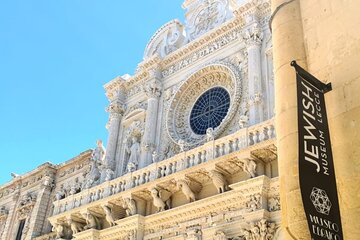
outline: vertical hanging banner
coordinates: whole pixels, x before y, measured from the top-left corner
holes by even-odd
[[[325,84],[300,67],[294,60],[290,64],[296,69],[298,114],[299,154],[299,176],[302,199],[312,240],[324,239],[333,240],[342,240],[343,238],[335,175],[328,123],[324,95],[326,92],[331,91],[331,84]]]

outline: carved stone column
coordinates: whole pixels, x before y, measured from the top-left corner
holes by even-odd
[[[155,148],[156,133],[157,125],[157,117],[159,101],[159,97],[161,96],[162,89],[162,85],[160,81],[158,75],[156,71],[151,74],[151,78],[144,87],[144,91],[148,98],[147,103],[148,101],[148,106],[146,114],[144,134],[142,141],[142,148],[141,161],[139,164],[139,168],[141,168],[151,164],[152,160],[152,153]]]
[[[248,64],[248,91],[249,119],[249,124],[253,125],[262,121],[263,121],[262,85],[261,66],[261,45],[263,37],[262,31],[255,21],[250,28],[245,32],[244,40],[245,40],[247,46]]]
[[[106,109],[106,110],[109,114],[109,121],[107,125],[109,134],[108,136],[106,152],[104,167],[104,173],[102,173],[102,177],[101,182],[105,181],[106,180],[110,180],[108,175],[110,175],[109,171],[114,173],[115,171],[116,166],[115,161],[115,157],[118,139],[120,125],[125,109],[125,105],[119,100],[113,100],[109,105]],[[108,173],[105,172],[108,171]]]

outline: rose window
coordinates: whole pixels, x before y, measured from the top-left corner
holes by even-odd
[[[214,129],[220,125],[222,121],[226,116],[230,106],[230,97],[228,92],[224,88],[220,87],[216,87],[209,90],[204,93],[198,98],[191,111],[190,118],[190,126],[194,133],[201,135],[205,134],[208,128],[212,128]]]

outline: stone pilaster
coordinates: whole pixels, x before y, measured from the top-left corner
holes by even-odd
[[[47,212],[50,210],[48,209],[50,205],[49,203],[51,200],[50,196],[53,188],[53,180],[54,182],[53,174],[44,177],[44,180],[41,186],[37,196],[37,200],[33,208],[31,216],[27,221],[29,225],[29,229],[28,233],[32,233],[26,236],[26,239],[31,239],[34,237],[39,236],[42,234],[42,230],[46,220]]]
[[[159,74],[157,70],[154,70],[150,75],[150,80],[148,80],[143,89],[146,94],[147,98],[148,105],[146,114],[144,134],[142,141],[142,148],[141,161],[139,166],[140,168],[144,167],[148,165],[152,162],[152,153],[155,148],[156,133],[157,123],[157,116],[159,103],[159,99],[161,95],[162,91],[162,85],[159,79]]]
[[[110,104],[106,109],[106,110],[109,114],[108,131],[109,133],[107,143],[105,162],[105,169],[109,169],[115,172],[115,157],[120,126],[121,122],[125,109],[125,105],[119,100],[115,100],[110,103]]]
[[[248,91],[249,119],[249,124],[253,125],[262,121],[263,121],[263,105],[262,86],[261,63],[261,45],[263,37],[263,34],[257,22],[253,22],[250,27],[245,33],[244,39],[246,43],[247,48],[248,62]]]

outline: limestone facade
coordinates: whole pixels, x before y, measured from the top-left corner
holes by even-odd
[[[13,180],[0,188],[0,238],[5,240],[20,239],[175,239],[281,239],[280,233],[281,213],[277,153],[277,142],[274,117],[275,111],[272,39],[269,27],[270,11],[270,1],[186,0],[183,5],[186,10],[186,25],[175,19],[163,26],[153,35],[145,49],[144,57],[133,76],[125,75],[113,79],[104,86],[109,103],[105,110],[109,113],[107,145],[98,140],[95,147],[59,165],[47,163],[22,176],[14,176]],[[195,134],[192,117],[196,103],[202,96],[212,89],[221,89],[229,99],[222,105],[227,107],[217,125],[205,127],[206,133]],[[209,108],[201,117],[210,112]]]

